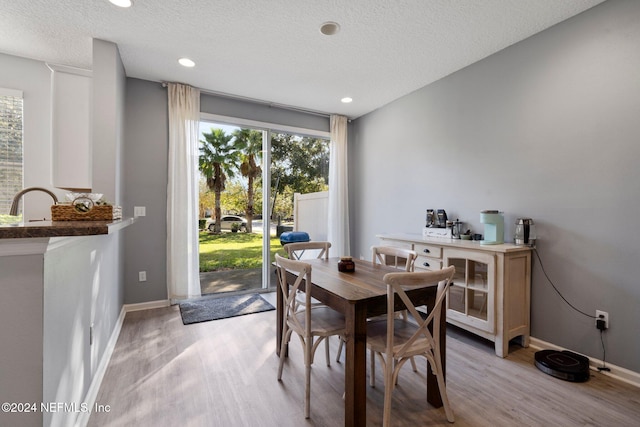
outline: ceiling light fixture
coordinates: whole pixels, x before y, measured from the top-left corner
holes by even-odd
[[[340,25],[335,22],[329,21],[323,23],[320,28],[320,32],[325,35],[329,36],[334,35],[340,31]]]
[[[180,58],[178,61],[180,64],[181,65],[185,67],[193,67],[195,66],[195,62],[188,58]]]
[[[132,5],[132,0],[109,0],[111,3],[119,7],[126,8],[131,7]]]
[[[345,97],[341,99],[341,102],[344,103],[350,103],[354,100],[350,97]]]

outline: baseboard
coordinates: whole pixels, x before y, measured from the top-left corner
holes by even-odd
[[[609,363],[607,361],[606,366],[610,371],[600,371],[597,369],[603,365],[603,361],[598,359],[592,358],[585,355],[589,360],[589,365],[591,370],[597,371],[604,375],[608,376],[629,384],[640,388],[640,373],[635,372]],[[561,351],[566,350],[573,351],[544,341],[533,337],[530,337],[530,345],[533,349],[540,350],[548,349]]]
[[[127,312],[131,312],[159,308],[168,307],[170,304],[169,300],[159,300],[155,301],[152,301],[140,303],[128,304],[124,304],[123,309]]]
[[[96,399],[103,379],[105,374],[111,357],[116,345],[124,320],[126,313],[125,306],[123,306],[117,320],[99,364],[98,365],[84,400],[89,408],[94,408]],[[86,427],[87,424],[91,415],[91,411],[86,412],[81,412],[76,420],[75,427]]]

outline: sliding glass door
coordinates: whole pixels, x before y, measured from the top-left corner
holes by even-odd
[[[328,190],[329,143],[326,135],[310,135],[299,129],[281,129],[269,124],[204,115],[200,127],[200,157],[199,162],[200,184],[200,235],[200,274],[202,294],[260,291],[275,287],[272,263],[277,252],[284,254],[279,239],[281,233],[293,229],[296,225],[294,214],[296,194]]]

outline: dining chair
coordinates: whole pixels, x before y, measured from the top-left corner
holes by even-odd
[[[378,356],[382,366],[385,386],[383,417],[383,426],[389,426],[391,418],[391,397],[400,369],[412,357],[424,355],[436,376],[438,386],[448,422],[454,422],[454,415],[448,400],[440,352],[440,317],[447,289],[453,278],[455,267],[451,266],[440,270],[420,272],[387,273],[383,279],[387,287],[387,314],[384,319],[367,322],[367,347]],[[424,318],[407,295],[407,290],[437,285],[435,305]],[[412,320],[396,317],[393,311],[397,297],[403,302]],[[428,331],[431,325],[433,333]]]
[[[390,246],[371,246],[372,256],[372,264],[392,265],[398,268],[403,268],[406,272],[414,271],[415,261],[418,253],[415,251],[403,248]],[[336,360],[337,362],[340,358],[344,343],[344,340],[341,340],[338,348]],[[375,378],[373,370],[370,379],[370,385],[375,387]],[[411,364],[414,372],[417,372],[417,367],[415,361],[411,358]],[[402,311],[397,314],[403,316],[406,320],[407,316],[406,311]],[[373,353],[371,355],[372,370],[374,360]],[[403,258],[405,261],[404,265],[398,260],[402,260]]]
[[[301,260],[305,253],[318,259],[328,259],[331,243],[327,241],[310,241],[308,242],[296,242],[285,244],[283,247],[289,259]],[[305,299],[304,292],[298,291],[296,294],[296,310],[303,309],[305,304]],[[325,340],[325,354],[327,366],[330,366],[330,345],[329,340]],[[312,298],[311,304],[314,306],[322,306],[323,304]]]
[[[311,241],[307,242],[297,242],[289,243],[285,244],[283,248],[287,252],[288,258],[292,259],[301,260],[303,255],[307,251],[319,251],[316,255],[316,259],[328,259],[329,255],[329,248],[331,247],[331,243],[326,241]]]
[[[390,246],[374,246],[371,248],[372,254],[372,262],[375,264],[391,265],[397,268],[404,268],[405,272],[414,271],[414,266],[417,255],[415,251],[403,248]],[[405,261],[404,265],[400,262],[403,258]]]
[[[345,316],[326,306],[312,306],[310,292],[304,292],[306,301],[302,311],[296,302],[296,295],[302,283],[311,284],[312,271],[310,264],[301,261],[288,259],[276,254],[275,258],[278,269],[279,284],[284,297],[283,324],[283,332],[279,350],[280,356],[278,372],[278,380],[281,381],[286,352],[285,347],[289,342],[293,331],[297,334],[303,347],[305,371],[305,403],[304,412],[305,418],[310,418],[310,389],[311,367],[317,347],[323,340],[327,341],[330,336],[346,334]],[[287,271],[294,273],[298,276],[292,285],[287,283]]]

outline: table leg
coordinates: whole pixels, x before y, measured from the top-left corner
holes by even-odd
[[[346,347],[345,386],[345,426],[366,426],[366,318],[366,305],[349,304],[345,316],[347,333],[345,347]]]
[[[442,400],[437,382],[437,377],[432,373],[431,365],[427,362],[427,401],[433,406],[438,408],[443,406]],[[440,319],[433,319],[440,322],[440,349],[443,374],[446,382],[446,309],[445,311],[446,304],[445,300],[442,307]],[[430,327],[431,332],[433,333],[432,327]]]

